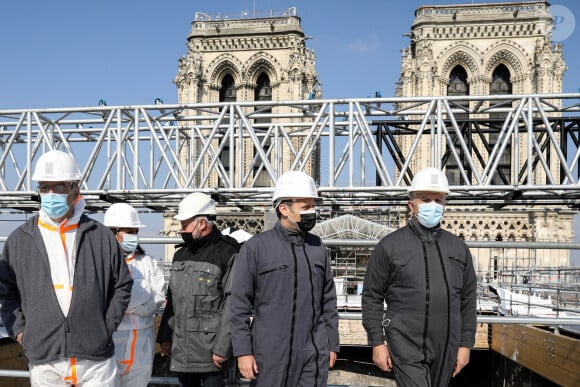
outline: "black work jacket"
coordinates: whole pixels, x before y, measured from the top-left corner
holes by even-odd
[[[475,341],[476,321],[476,291],[477,283],[470,251],[462,240],[450,233],[437,227],[427,230],[413,218],[407,226],[389,234],[380,241],[369,259],[364,284],[362,300],[363,324],[367,332],[369,345],[374,346],[393,339],[402,340],[414,348],[427,348],[427,343],[447,340],[445,347],[472,347]],[[387,312],[384,311],[384,301],[387,305]]]
[[[210,234],[189,244],[183,244],[175,253],[172,264],[166,305],[159,328],[157,342],[172,342],[171,370],[178,372],[216,372],[220,370],[213,363],[212,353],[228,359],[232,357],[232,350],[229,321],[230,270],[233,259],[239,249],[239,244],[232,238],[225,236],[214,226]]]

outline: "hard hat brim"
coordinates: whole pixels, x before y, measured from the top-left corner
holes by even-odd
[[[422,189],[408,189],[408,193],[425,192],[436,193],[440,193],[449,194],[450,192],[449,190],[439,189],[433,188],[435,189],[424,188],[420,188]]]

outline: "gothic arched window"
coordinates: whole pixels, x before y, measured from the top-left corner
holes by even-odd
[[[256,101],[272,101],[272,90],[270,84],[270,79],[266,73],[261,73],[257,80],[257,86],[255,90],[255,94],[254,99]]]
[[[512,94],[512,84],[510,80],[510,73],[508,68],[504,64],[499,64],[494,70],[492,74],[492,82],[490,86],[490,95],[501,95]]]
[[[254,101],[272,101],[272,90],[269,76],[263,72],[258,76],[254,93]],[[271,117],[255,117],[254,121],[256,133],[265,153],[267,152],[271,144],[270,139],[263,139],[268,128],[263,125],[271,123]],[[254,186],[258,187],[269,186],[270,184],[270,180],[265,168],[263,168],[261,160],[257,159],[254,168],[255,181]],[[272,109],[268,106],[256,106],[255,110],[260,114],[272,114]],[[256,150],[254,150],[254,155],[256,155]]]
[[[219,98],[219,102],[235,102],[237,97],[236,94],[236,88],[235,83],[233,78],[230,74],[226,74],[222,80],[221,85]]]
[[[450,147],[457,149],[459,158],[464,169],[467,173],[469,178],[471,178],[471,173],[468,168],[468,163],[466,162],[465,151],[461,148],[459,138],[454,130],[450,133],[451,143],[443,157],[443,163],[445,166],[445,173],[451,185],[457,185],[461,184],[461,174],[458,161],[452,153]],[[467,80],[468,74],[463,66],[457,65],[451,71],[449,77],[449,82],[447,88],[447,96],[458,96],[469,95],[469,85]],[[454,116],[463,136],[464,141],[470,150],[472,144],[471,139],[469,121],[468,123],[469,113],[455,112]],[[457,101],[455,100],[451,102],[452,108],[465,108],[468,112],[469,101]]]
[[[231,74],[226,74],[223,78],[221,82],[221,87],[219,93],[219,102],[236,102],[237,98],[237,94],[236,89],[235,82]],[[227,174],[230,169],[230,148],[229,143],[226,143],[221,152],[219,157],[222,164]],[[219,187],[224,187],[225,185],[220,177],[218,183]],[[226,116],[223,121],[224,125],[229,123],[229,116]]]
[[[465,95],[469,95],[469,85],[467,81],[467,73],[465,69],[460,65],[456,65],[453,69],[450,74],[448,87],[447,88],[447,96]]]
[[[507,142],[505,150],[502,154],[496,171],[491,184],[509,184],[511,179],[511,138],[501,138],[501,131],[504,122],[507,116],[506,112],[495,112],[490,114],[489,153],[498,142],[498,141]],[[490,95],[508,95],[512,94],[512,90],[511,75],[509,69],[503,64],[499,64],[494,70],[492,74],[492,81],[490,85]],[[496,104],[506,108],[512,105],[506,105],[504,101],[493,101],[490,105]]]

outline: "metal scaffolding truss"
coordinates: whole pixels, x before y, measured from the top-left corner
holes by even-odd
[[[386,226],[348,214],[333,218],[317,223],[312,232],[318,235],[323,239],[375,240],[376,241],[387,235],[392,229]]]
[[[81,190],[91,207],[98,210],[119,200],[160,211],[174,205],[188,192],[201,191],[215,195],[223,204],[248,207],[267,205],[276,179],[284,169],[320,169],[318,180],[324,205],[347,204],[355,206],[380,206],[405,201],[407,186],[414,173],[413,159],[420,158],[433,166],[450,170],[452,165],[458,177],[452,184],[452,204],[552,204],[576,206],[579,192],[578,161],[580,157],[580,94],[544,95],[477,96],[322,100],[241,103],[229,103],[0,110],[0,200],[2,209],[29,211],[38,207],[35,182],[31,180],[32,168],[40,155],[51,148],[73,152],[82,170]],[[505,167],[505,154],[512,163]]]

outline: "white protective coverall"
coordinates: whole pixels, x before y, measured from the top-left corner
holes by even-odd
[[[74,205],[74,212],[72,216],[61,224],[54,222],[42,208],[39,212],[39,227],[48,255],[52,282],[59,305],[64,316],[68,315],[72,297],[76,258],[75,254],[76,248],[75,243],[77,226],[86,204],[84,198],[79,197]],[[65,386],[75,385],[80,386],[115,386],[114,380],[116,372],[115,362],[111,359],[99,361],[70,357],[39,365],[30,366],[32,387]]]
[[[156,309],[161,306],[165,299],[165,285],[164,276],[155,259],[146,254],[135,252],[126,256],[126,262],[134,282],[132,289],[130,302],[122,321],[113,336],[120,386],[134,387],[147,386],[151,376],[155,342],[154,323],[153,317]]]

